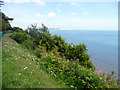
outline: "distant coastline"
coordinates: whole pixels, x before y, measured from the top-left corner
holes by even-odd
[[[49,28],[49,30],[71,30],[73,29],[65,28]]]
[[[69,29],[61,28],[49,28],[49,30],[69,30],[82,31],[119,31],[117,30],[88,30],[76,29],[71,29],[67,28]]]

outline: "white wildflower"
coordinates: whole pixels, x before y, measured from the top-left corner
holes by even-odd
[[[55,73],[54,75],[56,77],[57,77]]]
[[[21,75],[21,73],[18,74]]]
[[[24,70],[25,70],[29,67],[25,67]]]

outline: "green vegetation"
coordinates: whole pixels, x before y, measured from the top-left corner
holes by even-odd
[[[2,29],[2,31],[4,31],[12,29],[11,25],[9,24],[8,20],[5,19],[8,18],[4,13],[0,12],[0,14],[2,17],[0,20],[1,23],[2,21],[2,25],[0,25],[0,29]],[[2,26],[3,27],[1,27],[1,26]]]
[[[17,43],[9,37],[9,34],[5,34],[2,39],[2,87],[5,88],[65,88],[69,87],[67,86],[63,83],[64,82],[60,80],[58,81],[57,79],[50,75],[41,68],[39,64],[42,61],[37,57],[36,57],[32,51],[30,49],[24,48],[25,47]]]
[[[95,72],[95,68],[91,61],[90,62],[90,57],[87,53],[87,50],[85,45],[83,44],[75,45],[71,44],[67,44],[62,38],[61,36],[56,36],[58,35],[51,36],[48,29],[45,25],[42,25],[42,28],[37,28],[37,26],[36,25],[32,25],[25,31],[19,31],[14,33],[9,36],[18,43],[21,44],[22,47],[26,49],[27,52],[31,52],[35,55],[36,59],[35,58],[33,59],[32,60],[32,55],[28,54],[26,59],[26,53],[25,55],[21,55],[24,54],[21,52],[22,54],[18,55],[14,53],[14,54],[17,59],[21,58],[21,62],[20,65],[13,65],[17,63],[12,64],[14,68],[18,66],[23,67],[21,68],[27,67],[23,65],[30,62],[25,60],[27,60],[31,59],[30,61],[33,60],[38,67],[38,69],[42,69],[45,73],[49,74],[51,78],[52,77],[55,78],[56,81],[60,81],[62,80],[66,86],[74,88],[74,87],[81,88],[116,88],[118,87],[117,82],[118,80],[113,77],[114,73],[115,72],[111,72],[111,74],[106,75],[105,73],[98,75],[99,74]],[[3,68],[4,72],[3,75],[4,76],[3,80],[4,82],[4,87],[11,87],[9,86],[10,84],[9,83],[5,84],[5,82],[7,82],[9,81],[8,77],[4,75],[5,74],[7,75],[12,73]],[[32,84],[34,83],[30,84],[30,80],[28,84],[28,82],[25,83],[29,86],[19,85],[17,86],[24,87],[30,87],[28,86],[34,87],[38,87],[36,86],[32,86]],[[12,56],[8,53],[11,52],[11,54],[12,54],[11,50],[6,53],[8,54],[4,57],[3,55],[3,58],[8,57],[12,58],[10,57]],[[3,59],[3,67],[6,67],[4,62],[6,62],[9,60]],[[11,82],[15,83],[18,81],[14,81],[15,78],[12,79]],[[15,58],[14,61],[19,62]],[[23,80],[24,77],[22,77],[20,78]],[[23,73],[24,76],[26,76],[26,74],[25,74]],[[26,61],[26,63],[25,63],[22,61]],[[34,66],[30,68],[35,68]],[[28,80],[32,78],[31,76]],[[18,85],[14,85],[15,87]],[[12,44],[13,46],[15,45],[13,44]],[[12,62],[13,60],[13,59],[11,60]],[[36,76],[34,77],[35,79],[36,77]],[[19,84],[21,82],[20,80]],[[17,71],[12,71],[15,72]],[[50,82],[45,82],[48,83]],[[61,85],[63,84],[58,84]],[[65,86],[60,86],[63,87]],[[28,75],[29,75],[28,73],[27,74]]]
[[[52,50],[56,47],[59,49],[57,50],[63,58],[65,55],[66,59],[73,60],[77,60],[77,59],[79,60],[79,64],[80,64],[87,68],[93,68],[91,69],[95,70],[95,68],[91,62],[90,60],[90,56],[87,54],[87,50],[85,45],[84,44],[74,45],[72,46],[70,43],[69,45],[64,41],[66,40],[63,40],[61,36],[56,36],[58,35],[51,36],[51,35],[48,30],[44,30],[44,26],[45,28],[46,26],[42,24],[43,27],[41,28],[37,28],[37,26],[35,25],[30,25],[32,26],[28,28],[29,32],[28,34],[35,40],[37,48],[39,46],[40,46],[44,47],[47,51],[51,51]],[[10,37],[13,37],[14,40],[14,34]]]
[[[18,32],[23,32],[23,30],[21,28],[17,27],[13,27],[13,31]]]

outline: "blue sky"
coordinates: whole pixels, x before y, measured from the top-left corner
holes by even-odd
[[[21,27],[24,29],[25,29],[32,24],[37,23],[39,27],[40,25],[41,27],[41,22],[50,28],[59,28],[63,29],[86,30],[118,30],[118,3],[116,2],[43,2],[39,0],[17,0],[5,0],[4,5],[2,8],[2,10],[7,16],[11,17],[15,18],[14,19],[11,23],[12,26],[16,26]]]

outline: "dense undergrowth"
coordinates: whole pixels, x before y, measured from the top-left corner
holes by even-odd
[[[114,73],[115,72],[110,72],[112,73],[107,75],[104,73],[100,75],[99,76],[96,72],[95,74],[95,68],[91,61],[90,62],[90,57],[87,53],[87,49],[85,44],[73,45],[75,44],[68,44],[63,40],[61,36],[53,35],[52,37],[48,30],[48,28],[44,25],[42,25],[42,28],[37,28],[37,26],[33,25],[30,27],[25,31],[19,30],[16,28],[17,31],[10,35],[10,37],[16,41],[20,44],[21,44],[26,48],[33,50],[35,55],[39,58],[40,58],[41,61],[38,60],[37,62],[39,63],[40,67],[53,76],[57,79],[59,80],[63,80],[65,84],[72,87],[83,88],[116,88],[118,87],[117,82],[118,80],[113,77]]]

